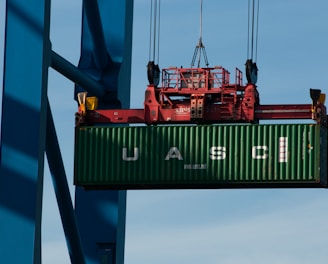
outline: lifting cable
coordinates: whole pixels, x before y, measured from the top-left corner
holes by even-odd
[[[196,46],[192,60],[191,66],[192,68],[195,64],[195,61],[198,55],[197,67],[199,68],[200,67],[201,55],[203,53],[204,58],[206,66],[208,67],[209,64],[208,61],[206,53],[205,46],[203,45],[202,38],[202,5],[203,1],[201,0],[200,1],[200,35],[198,43]]]
[[[258,69],[256,63],[257,59],[258,39],[258,35],[259,13],[259,1],[261,0],[248,0],[248,27],[247,50],[247,60],[245,66],[246,64],[246,75],[248,83],[251,83],[256,84],[257,80],[257,75]]]
[[[149,61],[147,67],[147,74],[148,80],[150,85],[155,85],[156,87],[159,83],[160,71],[158,64],[159,64],[159,54],[160,20],[160,0],[151,0],[150,17],[150,31],[149,36],[150,34],[149,43]]]

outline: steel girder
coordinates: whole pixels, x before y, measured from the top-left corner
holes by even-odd
[[[48,67],[50,63],[50,45],[49,36],[50,0],[33,0],[29,1],[7,0],[6,9],[6,28],[5,51],[4,78],[2,113],[0,187],[0,249],[0,258],[2,263],[41,263],[41,221],[44,157],[46,133],[47,98]]]
[[[77,89],[84,89],[99,95],[106,94],[105,107],[118,104],[129,107],[133,0],[119,1],[110,1],[99,0],[98,5],[96,1],[84,1],[84,15],[81,60],[79,66],[80,70],[51,50],[51,46],[49,38],[50,0],[34,0],[28,1],[6,0],[6,22],[5,61],[0,156],[0,224],[1,242],[0,258],[3,263],[41,263],[41,226],[44,156],[46,151],[68,247],[72,263],[85,263],[78,232],[81,231],[83,247],[86,252],[87,263],[123,263],[124,255],[125,212],[126,192],[101,192],[91,193],[77,188],[76,195],[76,211],[73,212],[54,125],[47,97],[48,67],[52,67],[78,84]],[[93,34],[100,24],[102,28],[103,36]],[[102,51],[108,54],[108,60],[101,61]],[[75,222],[75,213],[77,216],[79,231]],[[88,26],[86,22],[86,11],[89,17]],[[91,210],[97,213],[94,215],[90,214]],[[19,245],[19,254],[16,253]]]
[[[103,96],[98,96],[99,100],[99,107],[103,109],[118,108],[122,107],[129,108],[130,102],[130,86],[131,64],[133,7],[133,0],[117,0],[113,1],[103,0],[83,0],[83,7],[82,33],[81,48],[81,56],[79,64],[79,69],[86,73],[103,86],[105,90]],[[126,191],[87,191],[77,186],[75,196],[75,210],[86,258],[88,264],[99,263],[120,264],[124,263],[125,220],[126,214]],[[87,90],[87,88],[77,84],[76,89],[76,93]],[[88,95],[94,95],[90,91]]]

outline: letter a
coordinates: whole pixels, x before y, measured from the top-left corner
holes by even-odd
[[[166,156],[165,160],[170,160],[172,158],[177,158],[179,160],[183,160],[183,158],[178,148],[176,147],[171,147],[169,150],[168,154]]]

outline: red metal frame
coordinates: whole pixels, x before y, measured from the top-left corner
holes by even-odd
[[[254,84],[249,84],[243,85],[242,72],[236,68],[235,79],[235,83],[230,84],[230,74],[224,67],[219,66],[211,68],[179,68],[173,67],[162,70],[162,86],[158,87],[153,85],[148,85],[145,94],[144,109],[133,109],[89,110],[85,112],[81,111],[77,114],[77,125],[84,124],[109,123],[140,123],[153,124],[198,123],[258,123],[259,120],[270,119],[313,119],[327,127],[327,122],[326,107],[318,101],[311,104],[291,105],[260,105],[259,98],[259,94]]]

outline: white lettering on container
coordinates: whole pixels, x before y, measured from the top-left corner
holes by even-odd
[[[135,147],[134,149],[134,153],[132,157],[128,157],[127,154],[127,148],[122,148],[122,159],[125,161],[137,161],[139,157],[139,149]]]
[[[255,159],[267,159],[268,157],[267,150],[268,152],[268,147],[266,146],[253,146],[252,149],[252,158]]]
[[[279,161],[280,163],[287,162],[288,150],[288,138],[286,137],[279,137]]]
[[[214,146],[210,148],[210,159],[213,160],[224,160],[226,157],[226,148],[222,146]]]
[[[203,170],[207,169],[207,165],[205,164],[185,164],[184,167],[185,170]]]
[[[165,158],[165,160],[170,160],[171,158],[175,158],[179,160],[183,160],[183,158],[178,148],[176,147],[171,147],[168,152]]]
[[[278,161],[281,163],[288,163],[288,137],[279,137],[279,146]],[[265,145],[252,146],[251,153],[253,159],[264,160],[269,158],[269,147]],[[209,150],[209,158],[212,160],[225,160],[227,157],[227,152],[226,147],[222,146],[212,146]],[[139,158],[139,148],[134,146],[133,151],[133,156],[128,156],[128,148],[122,148],[122,159],[125,161],[137,161]],[[183,160],[183,157],[180,151],[177,147],[170,147],[165,159],[166,160],[174,159]],[[202,165],[204,164],[186,164],[184,169],[204,169],[207,168]]]

